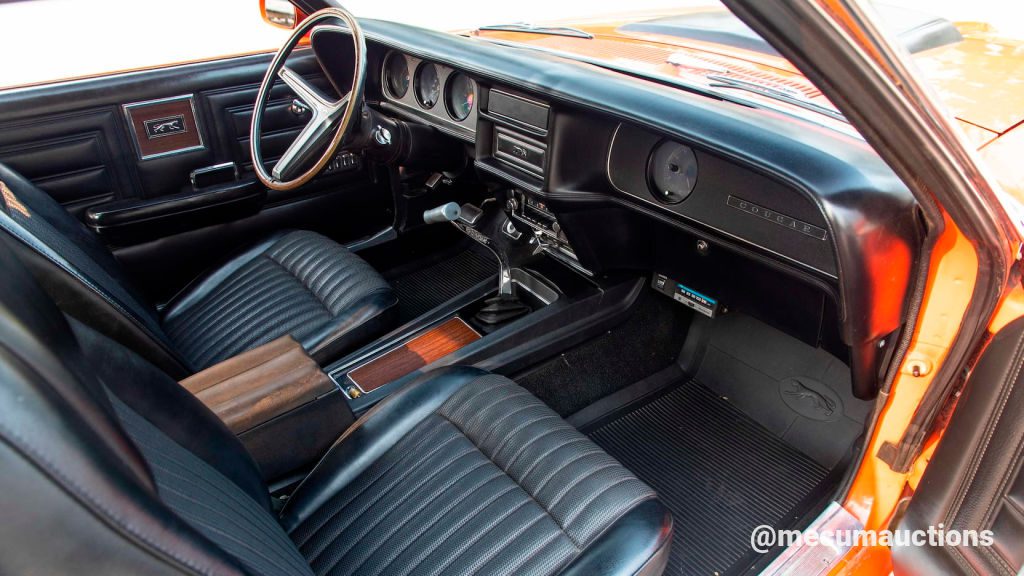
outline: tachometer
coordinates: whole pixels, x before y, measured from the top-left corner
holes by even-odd
[[[431,63],[425,62],[418,67],[414,81],[415,94],[418,102],[425,108],[429,109],[434,107],[440,98],[441,88],[437,69],[435,65]]]
[[[407,94],[410,82],[410,76],[407,61],[403,54],[393,53],[387,59],[385,66],[385,79],[388,91],[394,98],[401,99]]]
[[[463,121],[468,117],[474,106],[476,97],[475,90],[475,84],[467,75],[456,72],[449,76],[446,85],[446,106],[449,113],[452,118],[457,121]]]

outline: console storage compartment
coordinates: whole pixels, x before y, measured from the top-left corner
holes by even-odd
[[[315,462],[353,421],[354,417],[335,384],[297,342],[289,336],[285,336],[217,364],[182,381],[181,385],[192,393],[223,420],[229,429],[236,434],[258,463],[266,480],[274,479]]]
[[[335,387],[330,379],[291,336],[285,336],[264,345],[224,361],[183,380],[181,384],[214,411],[236,435],[240,434],[331,391]]]

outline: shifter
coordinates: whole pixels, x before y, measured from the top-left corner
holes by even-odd
[[[490,238],[479,229],[483,223],[484,212],[481,208],[469,203],[459,206],[454,201],[423,212],[424,223],[451,222],[455,227],[474,240],[488,248],[495,256],[499,263],[498,295],[486,300],[483,307],[476,313],[476,319],[485,324],[492,325],[503,323],[530,312],[530,308],[515,296],[514,285],[511,278],[511,269],[507,253],[493,242]]]

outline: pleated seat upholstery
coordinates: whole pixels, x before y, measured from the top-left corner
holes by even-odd
[[[95,233],[78,221],[42,190],[12,170],[0,164],[0,236],[12,239],[11,245],[63,310],[129,347],[179,380],[225,359],[289,334],[317,359],[324,364],[390,330],[397,319],[397,297],[388,284],[366,261],[330,239],[311,231],[289,231],[270,236],[193,281],[160,310],[141,294],[115,257]]]
[[[473,368],[453,367],[424,374],[385,399],[350,426],[281,506],[274,506],[256,464],[237,438],[196,398],[165,373],[83,323],[66,319],[0,240],[0,374],[0,491],[4,493],[6,521],[0,524],[0,574],[182,574],[268,576],[379,576],[388,575],[657,576],[663,572],[671,540],[671,516],[652,490],[530,394],[508,379]]]
[[[406,574],[555,574],[581,555],[615,521],[642,503],[655,500],[654,492],[524,389],[504,377],[462,370],[444,375],[443,380],[469,380],[342,490],[337,491],[312,513],[296,522],[289,532],[317,574],[355,574],[371,576]]]
[[[314,348],[328,338],[332,329],[345,323],[347,315],[363,306],[384,305],[394,299],[390,286],[370,265],[343,247],[321,235],[307,231],[294,231],[275,238],[239,256],[177,300],[165,313],[163,322],[166,332],[178,350],[196,367],[206,367],[286,334]]]

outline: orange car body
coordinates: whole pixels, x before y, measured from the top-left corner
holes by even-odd
[[[911,345],[887,398],[879,408],[879,415],[868,449],[843,504],[869,529],[889,529],[902,501],[913,494],[943,431],[935,431],[909,473],[896,473],[876,455],[884,443],[898,441],[908,427],[938,367],[944,361],[959,329],[960,321],[972,296],[979,262],[975,249],[948,216],[945,230],[933,252],[924,301]],[[911,58],[962,131],[964,145],[978,154],[990,171],[988,176],[1013,198],[1003,205],[1024,204],[1024,71],[1024,41],[1002,37],[986,24],[959,21],[955,25],[963,40],[919,52]],[[469,34],[521,43],[595,59],[622,63],[632,68],[685,80],[687,75],[715,70],[799,92],[803,98],[832,108],[832,104],[784,57],[722,44],[622,29],[625,25],[641,21],[690,14],[702,10],[725,10],[720,4],[714,7],[643,13],[601,20],[558,22],[594,36],[589,38],[481,30]],[[890,574],[892,570],[891,550],[878,546],[852,549],[829,574]],[[1024,316],[1024,290],[1019,286],[1007,290],[988,327],[993,334],[1012,320]],[[838,123],[823,116],[819,121],[830,126]]]
[[[979,152],[993,169],[995,177],[1005,190],[1024,204],[1024,171],[1019,160],[1024,153],[1024,41],[1001,36],[988,24],[973,22],[956,22],[956,27],[962,35],[961,41],[913,54],[913,60],[957,122],[971,148]],[[832,107],[820,91],[783,57],[721,44],[662,34],[624,30],[624,26],[639,22],[725,9],[718,3],[707,7],[636,13],[594,20],[558,22],[552,24],[569,26],[593,35],[591,39],[517,32],[478,30],[470,33],[477,36],[510,41],[601,60],[620,62],[636,69],[683,80],[688,73],[717,70],[796,91],[809,100]]]

